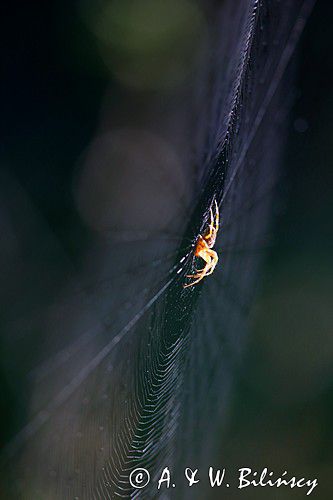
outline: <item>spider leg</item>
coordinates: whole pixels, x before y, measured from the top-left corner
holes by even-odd
[[[210,265],[210,263],[208,266],[208,264],[201,270],[197,270],[196,274],[186,275],[186,277],[191,278],[197,278],[202,275],[207,275],[207,271],[208,272],[206,268],[211,266]]]
[[[201,271],[203,272],[199,272],[195,275],[194,275],[190,277],[197,278],[201,276],[204,277],[211,275],[214,271],[218,261],[218,257],[217,256],[213,258],[212,258],[211,262],[205,266],[205,268]]]
[[[209,268],[211,264],[212,259],[211,252],[210,250],[206,248],[205,250],[201,252],[198,256],[203,259],[206,263],[204,267],[202,269],[196,270],[195,269],[195,274],[187,275],[187,277],[192,278],[196,278],[200,276],[202,275],[200,274],[206,274],[207,272],[207,268]]]
[[[196,280],[191,283],[184,285],[184,288],[191,286],[197,283],[203,279],[209,272],[213,263],[212,257],[210,252],[205,251],[202,256],[201,254],[200,257],[207,262],[203,269],[197,271],[197,273],[192,275],[188,275],[185,277],[192,278],[196,278],[194,279]]]
[[[195,269],[195,274],[191,275],[187,275],[187,277],[193,277],[195,278],[204,272],[205,272],[206,268],[208,263],[203,267],[205,268],[199,269]],[[210,265],[210,262],[209,263]]]
[[[216,237],[219,227],[219,212],[217,203],[215,198],[215,216],[214,218],[212,206],[210,209],[210,212],[211,218],[209,226],[209,232],[205,235],[204,239],[207,240],[211,240],[215,242]]]
[[[215,200],[215,231],[217,232],[219,228],[219,210],[218,205],[216,199]]]
[[[211,261],[210,265],[210,269],[206,272],[206,276],[207,276],[213,273],[218,262],[218,257],[217,253],[213,250],[210,250]]]
[[[215,235],[218,231],[219,227],[219,213],[218,206],[216,200],[215,201],[215,217],[213,217],[213,220],[211,220],[210,228],[212,226],[215,233]],[[211,207],[211,212],[213,215],[213,211]]]
[[[197,279],[191,283],[189,283],[185,285],[183,285],[185,289],[186,288],[190,286],[192,286],[196,284],[202,280],[207,274],[205,273],[201,273],[199,277],[197,278],[199,279]],[[209,267],[208,263],[207,266]]]
[[[212,235],[215,229],[214,224],[214,217],[212,208],[210,208],[210,218],[209,231],[206,236],[205,234],[205,239],[209,239]]]
[[[188,278],[196,278],[194,282],[184,285],[184,288],[195,285],[199,282],[205,277],[213,273],[218,261],[218,257],[217,253],[213,250],[206,250],[205,253],[205,258],[206,264],[204,268],[200,270],[198,270],[196,274],[191,275],[187,275]]]

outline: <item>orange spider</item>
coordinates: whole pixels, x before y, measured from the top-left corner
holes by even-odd
[[[212,248],[215,243],[217,234],[219,227],[219,208],[215,199],[215,216],[214,218],[212,206],[210,209],[210,215],[211,217],[209,226],[204,234],[199,236],[196,245],[194,255],[203,259],[206,263],[202,269],[196,270],[196,274],[185,276],[188,278],[194,278],[196,280],[183,286],[185,288],[194,285],[199,282],[205,277],[213,273],[218,261],[218,255]]]

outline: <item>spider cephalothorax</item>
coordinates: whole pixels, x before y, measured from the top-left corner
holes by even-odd
[[[194,281],[185,285],[184,288],[194,285],[200,281],[206,276],[212,274],[218,261],[218,254],[212,249],[215,243],[217,234],[219,227],[219,209],[216,200],[214,200],[215,212],[215,218],[214,216],[212,206],[210,209],[210,223],[207,229],[203,235],[199,235],[196,243],[194,255],[203,259],[206,263],[204,268],[195,271],[195,274],[185,276],[188,278],[194,278]]]

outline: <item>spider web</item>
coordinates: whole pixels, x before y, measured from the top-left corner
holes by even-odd
[[[281,153],[291,95],[292,58],[313,1],[244,0],[236,3],[230,0],[220,4],[213,2],[206,6],[210,27],[202,57],[201,76],[195,87],[194,126],[191,135],[194,146],[193,157],[184,168],[186,177],[192,175],[194,183],[165,229],[158,235],[141,230],[135,239],[131,228],[129,238],[121,232],[107,244],[102,242],[102,253],[110,254],[96,291],[89,288],[76,296],[82,308],[82,321],[74,326],[64,322],[70,311],[67,298],[63,302],[63,312],[48,345],[36,346],[35,358],[23,362],[23,374],[32,388],[31,409],[25,424],[4,449],[2,457],[7,475],[16,483],[10,486],[14,498],[156,498],[161,494],[156,489],[156,480],[165,465],[173,471],[177,487],[163,498],[183,498],[206,495],[208,491],[180,489],[182,472],[186,466],[207,467],[215,458],[217,437],[227,415],[228,398],[246,340],[249,312],[255,296],[263,250],[269,244],[273,196],[280,175]],[[221,225],[215,247],[221,259],[212,277],[192,288],[183,289],[185,275],[194,269],[193,248],[197,235],[203,232],[209,219],[209,210],[214,197],[220,207]],[[153,482],[143,490],[135,489],[129,484],[129,474],[136,466],[149,469]],[[76,282],[68,290],[68,297],[75,297]],[[170,189],[170,199],[180,196]]]

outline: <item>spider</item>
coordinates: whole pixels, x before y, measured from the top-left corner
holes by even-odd
[[[196,270],[196,274],[187,275],[186,278],[195,278],[195,280],[190,283],[184,285],[184,288],[192,286],[198,283],[205,277],[213,273],[218,261],[218,254],[211,248],[214,246],[219,226],[219,209],[216,200],[214,200],[215,204],[215,218],[214,216],[212,206],[210,209],[210,222],[209,226],[203,235],[200,234],[197,240],[194,255],[203,259],[206,263],[202,269]]]

